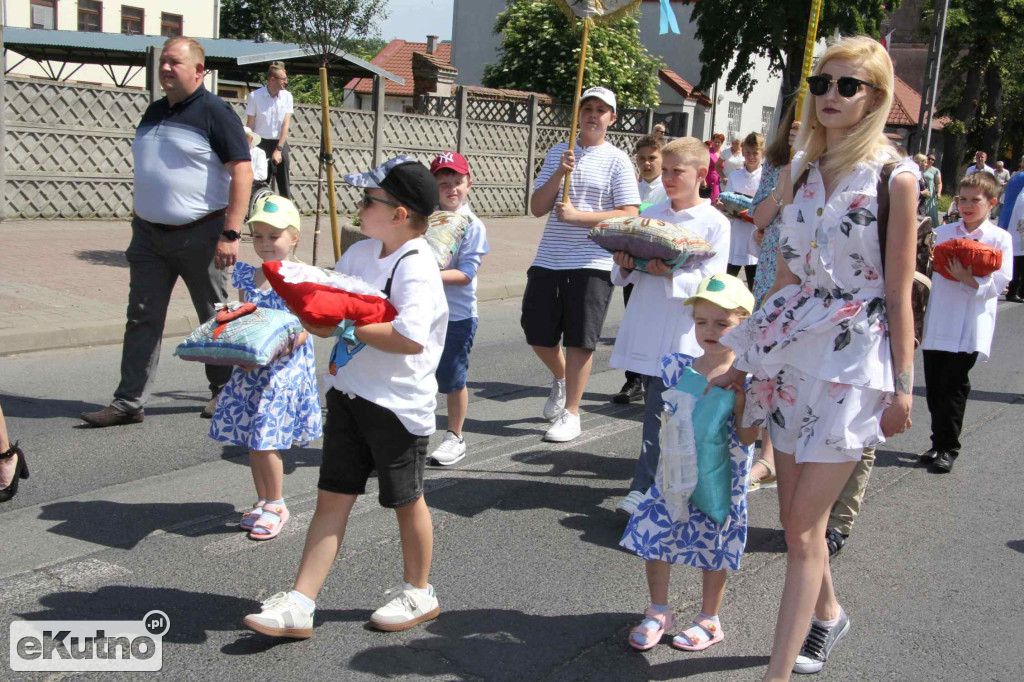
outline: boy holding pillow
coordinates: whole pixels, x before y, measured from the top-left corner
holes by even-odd
[[[593,352],[597,344],[613,291],[609,273],[614,265],[610,254],[586,238],[590,229],[605,219],[637,215],[641,200],[630,157],[606,140],[607,129],[616,118],[616,99],[613,92],[603,87],[592,87],[582,94],[579,116],[580,132],[574,152],[568,149],[568,143],[558,143],[547,153],[530,201],[531,213],[537,217],[550,214],[533,264],[528,271],[528,279],[523,298],[521,324],[528,342],[553,375],[551,391],[543,412],[545,418],[554,422],[543,438],[549,442],[573,441],[581,433],[579,407],[591,370]],[[562,201],[562,187],[566,173],[571,177],[568,201]]]
[[[666,354],[682,353],[695,358],[703,354],[696,340],[692,308],[683,303],[696,293],[701,281],[712,275],[725,273],[730,247],[730,224],[728,219],[698,194],[708,171],[711,157],[708,148],[699,139],[688,137],[672,140],[662,150],[662,183],[669,200],[646,209],[641,216],[680,225],[711,244],[716,256],[703,262],[698,269],[670,271],[662,261],[655,259],[647,263],[650,273],[635,269],[633,258],[626,252],[615,253],[611,281],[618,286],[634,285],[634,289],[621,324],[609,365],[635,372],[642,376],[646,399],[642,446],[629,493],[615,509],[631,516],[654,481],[660,452],[659,440],[662,394],[666,388],[661,379],[661,357]]]

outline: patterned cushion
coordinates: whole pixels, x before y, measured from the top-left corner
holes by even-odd
[[[1000,268],[1002,264],[1002,252],[995,247],[967,239],[954,239],[943,242],[934,248],[934,271],[939,273],[947,279],[957,281],[954,277],[949,274],[949,263],[954,259],[959,260],[962,265],[973,268],[972,272],[976,276],[982,277],[991,274]]]
[[[733,216],[739,217],[739,214],[744,211],[748,211],[752,205],[752,198],[746,195],[734,192],[723,192],[719,195],[719,199],[725,206],[725,212]]]
[[[343,320],[352,320],[358,326],[367,324],[392,321],[398,313],[382,293],[359,278],[338,272],[291,261],[276,261],[263,263],[263,271],[274,290],[303,321],[318,326],[336,326]]]
[[[624,251],[632,255],[639,269],[645,269],[648,261],[655,258],[663,260],[673,271],[683,266],[694,267],[715,255],[710,244],[685,228],[677,225],[656,219],[630,216],[603,221],[590,230],[588,237],[597,244],[610,252]]]
[[[450,267],[458,250],[470,222],[468,217],[458,213],[446,211],[438,211],[429,216],[429,227],[424,237],[429,245],[440,269],[445,269]]]
[[[194,330],[175,350],[173,354],[185,360],[215,365],[243,365],[266,366],[283,353],[291,349],[303,329],[298,319],[288,312],[267,308],[261,308],[246,304],[248,313],[236,317],[226,309]],[[238,308],[240,304],[233,304],[234,308]]]

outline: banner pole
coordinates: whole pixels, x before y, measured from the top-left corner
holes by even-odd
[[[588,44],[590,21],[589,19],[584,19],[583,24],[583,29],[582,44],[573,107],[570,135],[567,148],[571,151],[574,149],[578,125],[578,118],[582,88]],[[562,201],[569,202],[570,174],[566,174],[564,178],[563,194]]]

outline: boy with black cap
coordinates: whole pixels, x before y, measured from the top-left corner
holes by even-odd
[[[437,383],[434,377],[445,341],[448,310],[439,271],[423,235],[439,199],[437,182],[425,166],[405,155],[391,159],[370,172],[345,176],[346,183],[364,190],[359,212],[360,230],[369,238],[350,246],[335,269],[359,277],[383,291],[399,313],[392,322],[355,327],[347,320],[335,328],[306,325],[307,331],[321,337],[338,336],[337,375],[330,376],[318,498],[293,590],[278,593],[263,603],[261,613],[246,616],[244,625],[265,635],[305,639],[311,637],[316,597],[326,579],[342,543],[349,514],[372,472],[377,470],[380,505],[396,510],[401,538],[404,568],[403,581],[385,593],[389,601],[371,615],[370,626],[387,631],[404,630],[437,617],[440,609],[432,586],[428,582],[432,550],[432,521],[422,493],[428,438],[434,432]]]

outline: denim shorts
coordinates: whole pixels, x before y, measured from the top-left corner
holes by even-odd
[[[469,357],[478,324],[478,318],[468,318],[463,320],[453,321],[448,322],[445,344],[436,374],[439,392],[445,394],[453,393],[460,390],[466,386]]]

